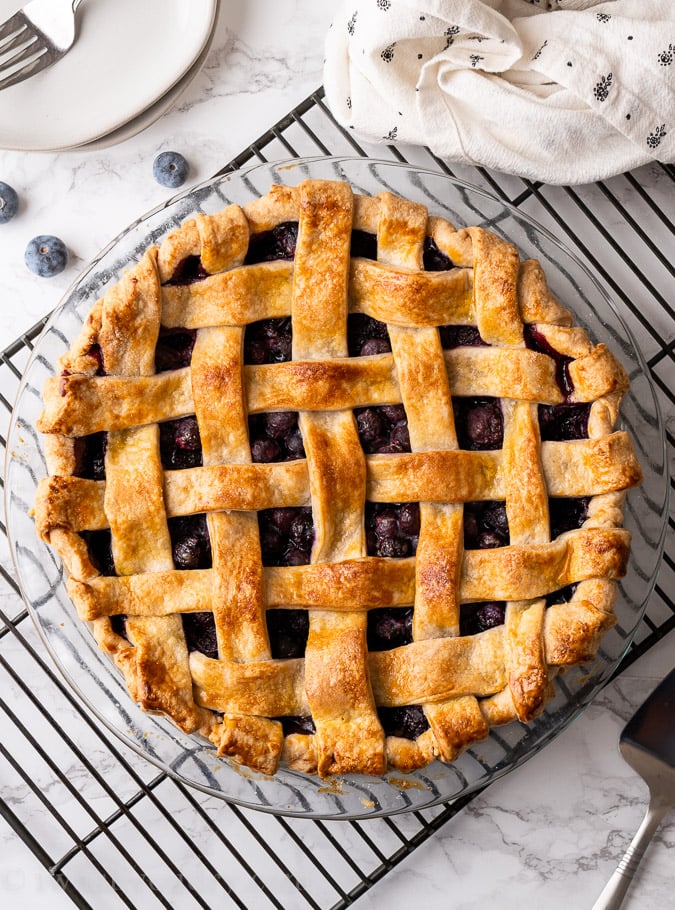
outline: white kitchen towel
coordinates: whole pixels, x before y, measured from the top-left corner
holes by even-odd
[[[442,158],[483,166],[549,183],[572,184],[596,181],[652,161],[675,162],[675,0],[531,0],[348,0],[342,3],[327,35],[324,83],[329,106],[338,120],[367,142],[425,144]]]

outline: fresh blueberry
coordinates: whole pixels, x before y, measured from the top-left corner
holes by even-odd
[[[15,190],[10,186],[0,180],[0,224],[4,224],[10,220],[16,215],[18,208],[18,196]]]
[[[179,153],[171,151],[167,151],[159,154],[155,159],[153,165],[153,175],[156,181],[163,186],[171,188],[176,188],[182,186],[189,174],[189,165],[185,158]]]
[[[68,255],[66,247],[62,240],[52,235],[39,235],[30,241],[25,252],[25,265],[33,272],[41,277],[53,277],[65,269],[68,259]]]

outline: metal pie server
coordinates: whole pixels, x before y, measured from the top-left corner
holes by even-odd
[[[673,670],[646,700],[626,726],[621,734],[619,746],[623,758],[648,784],[650,795],[649,808],[641,825],[615,871],[591,910],[618,910],[648,845],[666,813],[675,805],[675,670]]]

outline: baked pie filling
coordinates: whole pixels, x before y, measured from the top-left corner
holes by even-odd
[[[551,694],[554,676],[567,666],[591,660],[614,619],[615,580],[625,574],[630,534],[620,527],[623,498],[642,477],[629,437],[614,428],[628,379],[604,344],[594,345],[550,292],[537,261],[520,261],[515,247],[480,227],[461,229],[388,192],[373,198],[355,195],[347,183],[308,180],[296,188],[276,186],[258,201],[190,220],[154,248],[96,303],[81,333],[48,384],[39,429],[46,434],[49,476],[40,482],[36,505],[37,533],[56,548],[68,569],[67,591],[101,647],[124,673],[131,696],[147,711],[165,713],[183,730],[210,736],[220,755],[271,775],[282,765],[318,775],[414,770],[436,759],[450,761],[487,734],[491,725],[534,719]]]

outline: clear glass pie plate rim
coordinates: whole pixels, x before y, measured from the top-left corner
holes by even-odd
[[[203,791],[244,806],[278,814],[316,818],[368,818],[422,809],[469,794],[517,767],[557,736],[583,709],[613,673],[634,636],[655,583],[665,538],[668,500],[668,475],[664,426],[649,371],[633,337],[602,286],[583,262],[533,219],[481,189],[439,173],[402,164],[354,157],[322,157],[253,165],[202,183],[139,218],[116,238],[82,271],[50,318],[34,348],[19,388],[7,443],[5,501],[10,548],[22,595],[48,652],[80,700],[115,736],[168,774]],[[183,735],[168,719],[143,713],[128,695],[124,681],[110,659],[99,651],[88,627],[80,621],[65,591],[62,566],[51,549],[36,538],[31,512],[36,485],[46,473],[43,441],[33,427],[41,408],[41,386],[75,336],[94,302],[144,251],[194,212],[216,212],[231,201],[243,203],[266,193],[272,183],[295,184],[306,178],[348,179],[357,191],[373,194],[386,189],[428,205],[431,214],[443,214],[458,226],[482,223],[516,243],[524,257],[540,259],[553,290],[595,340],[606,340],[628,371],[633,385],[623,404],[621,421],[631,432],[646,476],[643,486],[629,493],[623,516],[633,535],[631,562],[617,601],[618,625],[606,635],[594,662],[568,671],[556,684],[556,695],[538,719],[526,726],[516,722],[492,730],[490,737],[449,765],[438,762],[406,776],[393,771],[381,778],[356,776],[327,781],[283,768],[271,779],[217,758],[211,743],[199,737]]]

